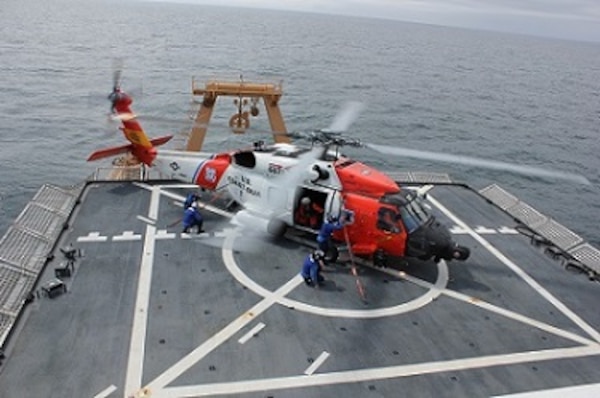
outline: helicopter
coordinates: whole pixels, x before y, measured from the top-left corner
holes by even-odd
[[[290,138],[310,142],[307,146],[285,143],[266,144],[262,141],[255,142],[252,147],[211,154],[156,149],[170,140],[172,136],[149,139],[131,109],[132,99],[116,81],[110,95],[111,109],[122,124],[121,129],[129,144],[96,151],[89,156],[88,162],[129,152],[141,163],[155,169],[168,178],[195,184],[204,190],[215,191],[225,190],[241,208],[234,217],[237,221],[279,237],[289,228],[316,234],[324,222],[338,219],[344,222],[344,227],[332,233],[334,241],[346,242],[349,252],[353,255],[371,260],[375,266],[385,266],[390,258],[412,257],[422,260],[466,261],[471,250],[454,242],[448,228],[433,216],[424,204],[425,195],[410,189],[404,189],[385,173],[354,159],[342,155],[339,149],[344,146],[369,147],[380,152],[413,157],[428,157],[428,153],[382,147],[344,136],[344,132],[359,112],[360,104],[352,104],[339,114],[328,129],[306,132],[286,133]],[[316,215],[311,220],[298,216],[309,203]],[[529,174],[552,175],[543,170],[521,168],[513,171]],[[329,261],[335,261],[339,254],[336,245],[330,245],[330,252],[325,254]],[[517,166],[492,162],[484,166],[509,168]],[[564,174],[557,176],[571,179],[584,177]]]

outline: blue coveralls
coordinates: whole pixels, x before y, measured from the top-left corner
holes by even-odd
[[[326,253],[328,252],[329,246],[329,241],[333,232],[342,229],[344,225],[340,221],[332,222],[326,221],[322,226],[317,237],[317,241],[319,249]]]
[[[312,254],[310,254],[305,258],[302,269],[301,275],[306,283],[310,285],[314,282],[322,282],[324,278],[320,276],[320,269],[319,262],[313,258]]]
[[[198,226],[198,233],[202,232],[203,218],[200,212],[195,208],[190,206],[185,210],[183,218],[183,232],[185,233],[189,232],[189,229],[194,226]]]
[[[195,193],[189,193],[186,198],[184,204],[184,209],[187,209],[195,202],[199,199],[199,196]]]

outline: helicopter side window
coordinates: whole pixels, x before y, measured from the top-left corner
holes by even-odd
[[[256,159],[254,153],[251,151],[242,151],[235,153],[233,156],[235,164],[236,164],[243,167],[250,168],[254,168],[256,165]]]
[[[399,216],[391,209],[386,207],[382,207],[378,210],[378,214],[376,226],[377,228],[387,232],[395,233],[399,233],[401,230],[401,228],[397,221]]]

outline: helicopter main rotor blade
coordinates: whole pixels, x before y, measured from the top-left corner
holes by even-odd
[[[119,58],[115,58],[112,63],[113,77],[113,90],[115,90],[119,88],[121,83],[121,78],[123,67],[123,60]]]
[[[146,115],[142,115],[130,113],[125,113],[117,114],[113,114],[109,115],[110,119],[117,122],[127,121],[137,119],[141,121],[148,122],[154,122],[167,125],[191,128],[195,127],[198,128],[203,128],[209,125],[205,123],[201,123],[189,118],[188,119],[184,118],[178,119],[159,116]]]
[[[512,172],[524,175],[557,179],[564,180],[589,185],[591,184],[587,178],[578,174],[549,170],[527,165],[520,165],[504,162],[484,159],[459,155],[453,155],[436,152],[410,149],[406,148],[385,146],[365,142],[364,146],[383,154],[406,157],[417,159],[466,165]]]
[[[350,126],[358,117],[365,106],[363,103],[355,101],[351,101],[346,103],[340,111],[335,116],[333,121],[329,127],[322,131],[333,133],[339,133],[347,131]]]

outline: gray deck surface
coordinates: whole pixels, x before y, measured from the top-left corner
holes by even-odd
[[[69,229],[63,234],[59,246],[71,242],[84,252],[73,277],[66,279],[69,292],[52,300],[43,296],[28,306],[21,327],[0,370],[0,397],[121,397],[133,395],[145,386],[150,397],[209,396],[248,397],[485,397],[600,383],[600,313],[597,306],[600,287],[580,274],[571,273],[516,231],[513,219],[469,189],[457,186],[437,186],[429,192],[428,204],[439,219],[451,227],[457,241],[471,248],[471,256],[465,263],[399,262],[392,268],[381,270],[360,267],[360,280],[366,290],[367,303],[361,301],[348,265],[332,266],[323,290],[305,287],[297,273],[309,248],[289,240],[272,242],[244,237],[256,251],[241,250],[234,240],[232,253],[220,237],[228,218],[204,210],[206,234],[181,236],[179,199],[188,191],[182,188],[121,183],[101,183],[89,185]],[[41,282],[51,279],[58,258],[49,264]]]

